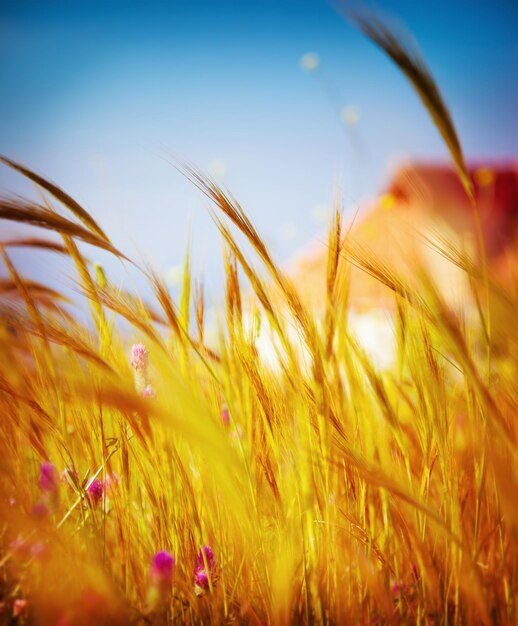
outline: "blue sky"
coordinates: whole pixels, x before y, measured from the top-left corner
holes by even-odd
[[[388,59],[325,2],[297,0],[221,2],[172,1],[168,3],[3,1],[0,5],[0,151],[51,178],[79,200],[97,218],[116,244],[164,269],[176,266],[183,257],[188,230],[191,234],[195,268],[217,282],[221,243],[204,211],[205,201],[168,163],[171,154],[218,172],[247,210],[281,261],[323,229],[322,219],[337,184],[341,184],[345,205],[353,210],[364,196],[376,193],[387,179],[389,164],[402,157],[446,158],[445,150],[416,96]],[[517,156],[518,128],[515,119],[518,108],[518,4],[507,0],[436,2],[394,1],[368,5],[406,26],[413,33],[449,104],[468,158],[496,160]],[[339,116],[341,106],[354,106],[360,115],[353,136]],[[25,191],[21,180],[2,168],[0,176],[1,190]],[[299,58],[310,51],[320,58],[318,74],[302,71]],[[335,95],[331,100],[322,83]]]

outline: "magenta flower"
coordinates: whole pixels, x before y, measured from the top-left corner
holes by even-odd
[[[197,569],[201,569],[207,567],[210,571],[214,564],[214,555],[213,551],[210,546],[205,546],[198,552],[197,563]]]
[[[153,583],[163,586],[170,586],[172,583],[173,574],[175,565],[175,559],[168,551],[160,551],[153,556],[151,567],[150,576]]]
[[[209,578],[206,569],[202,569],[195,572],[195,585],[200,588],[204,590],[209,590]]]
[[[147,602],[149,610],[156,610],[164,607],[167,601],[170,596],[175,565],[175,559],[168,551],[160,551],[154,555],[151,563],[147,596]]]
[[[88,496],[94,505],[97,505],[102,498],[103,497],[104,489],[103,483],[98,479],[95,479],[89,486],[87,489]]]
[[[58,472],[56,468],[53,464],[49,462],[41,463],[40,469],[39,486],[42,491],[48,493],[56,493],[58,489],[59,477]]]
[[[196,595],[202,595],[210,589],[210,584],[214,584],[214,568],[215,564],[214,553],[210,546],[204,546],[198,554],[196,566],[194,573],[194,587]]]
[[[147,369],[149,361],[149,354],[147,350],[144,345],[140,344],[136,344],[132,346],[131,353],[131,363],[134,369],[138,372],[145,373]]]

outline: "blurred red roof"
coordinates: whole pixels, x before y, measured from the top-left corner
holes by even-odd
[[[453,168],[446,165],[425,163],[402,167],[397,171],[388,188],[388,193],[392,195],[399,206],[414,210],[419,209],[428,211],[444,219],[455,229],[473,230],[473,209],[456,173]],[[515,238],[518,221],[518,164],[502,164],[498,165],[473,165],[468,169],[482,221],[487,254],[491,256],[499,255]]]

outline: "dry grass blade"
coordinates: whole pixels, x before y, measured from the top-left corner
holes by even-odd
[[[26,282],[18,272],[14,266],[9,256],[3,247],[0,246],[0,254],[12,280],[17,290],[24,302],[28,313],[33,323],[38,330],[41,338],[47,343],[47,340],[44,323],[35,301],[32,293],[27,287]],[[46,349],[41,356],[41,360],[50,366],[50,357]]]
[[[242,208],[235,198],[223,190],[211,179],[192,166],[184,166],[180,171],[200,189],[232,222],[247,239],[250,244],[260,257],[275,282],[283,294],[295,318],[300,325],[308,344],[311,348],[314,357],[318,358],[315,342],[316,336],[316,330],[296,291],[274,262],[265,244],[257,232],[251,221],[246,215]],[[211,214],[221,232],[242,264],[243,256],[236,252],[237,246],[227,228]],[[243,266],[250,281],[252,272]],[[263,295],[259,296],[264,307],[264,289]]]
[[[425,245],[464,272],[470,281],[474,283],[480,282],[485,280],[484,269],[471,258],[467,252],[459,247],[456,243],[439,231],[434,231],[431,236],[423,233],[416,233],[423,241]],[[492,298],[497,298],[504,304],[513,310],[516,306],[516,296],[502,285],[498,280],[498,274],[488,277],[488,286]]]
[[[229,247],[232,254],[237,260],[241,266],[251,285],[254,292],[265,311],[272,325],[287,348],[285,334],[279,316],[276,314],[275,309],[269,296],[266,287],[261,279],[248,262],[232,236],[228,228],[215,214],[211,214],[214,221]]]
[[[435,81],[424,61],[417,50],[412,48],[410,43],[404,43],[378,17],[372,15],[367,17],[352,11],[352,20],[364,34],[383,50],[395,63],[411,83],[430,115],[436,127],[447,145],[461,181],[470,199],[474,201],[472,184],[466,168],[463,152],[452,118]]]
[[[384,285],[396,295],[402,298],[406,301],[413,307],[430,317],[431,314],[426,303],[419,293],[411,289],[402,277],[398,275],[365,246],[349,238],[343,247],[343,255],[351,264],[364,272]]]
[[[190,315],[191,293],[191,280],[190,257],[189,249],[187,246],[183,269],[183,281],[179,306],[180,324],[188,334],[190,327]]]
[[[484,314],[479,301],[479,296],[475,293],[480,318],[485,328],[486,340],[486,356],[487,360],[486,371],[486,379],[489,380],[491,367],[491,324],[490,299],[486,249],[478,206],[474,194],[473,186],[467,170],[461,145],[451,116],[434,79],[418,51],[409,44],[405,45],[396,36],[379,18],[372,16],[366,17],[355,12],[351,12],[353,21],[364,34],[383,50],[396,64],[410,82],[426,108],[448,148],[456,168],[460,180],[472,204],[474,221],[482,267],[486,301],[486,310]]]
[[[109,238],[86,210],[82,207],[70,196],[57,186],[36,173],[4,156],[0,156],[0,161],[19,172],[26,177],[51,194],[55,198],[65,206],[92,231],[96,233],[101,238],[109,244]]]
[[[59,292],[47,286],[36,281],[26,280],[24,282],[25,287],[33,296],[46,298],[69,302],[69,299]],[[10,294],[18,290],[18,287],[15,281],[7,279],[0,279],[0,295],[5,294]]]
[[[340,211],[336,210],[329,233],[328,240],[328,250],[326,280],[326,289],[327,301],[325,321],[326,346],[325,348],[326,358],[330,357],[332,350],[332,344],[334,335],[335,327],[337,284],[339,269],[341,249],[343,245],[342,236],[342,228]]]
[[[342,439],[337,436],[336,443],[340,448],[347,462],[357,469],[364,478],[370,483],[388,491],[395,496],[403,500],[416,509],[426,514],[430,519],[434,521],[441,530],[448,538],[461,548],[464,548],[463,543],[461,538],[455,535],[445,522],[438,512],[420,500],[418,496],[411,493],[408,488],[401,484],[385,472],[380,466],[369,462],[354,450]]]
[[[166,316],[167,320],[155,318],[152,318],[164,325],[168,324],[184,350],[186,349],[186,340],[202,360],[211,373],[214,378],[217,378],[212,369],[205,359],[206,356],[215,362],[220,362],[220,356],[208,348],[200,341],[194,341],[182,324],[176,310],[176,307],[162,278],[155,272],[149,268],[146,274],[155,295]]]
[[[116,256],[131,262],[128,258],[115,248],[109,241],[95,233],[35,203],[22,200],[16,200],[0,198],[0,219],[4,219],[16,222],[38,227],[74,237],[84,242],[112,253]]]
[[[106,322],[103,310],[97,294],[95,283],[91,277],[86,263],[73,239],[69,235],[64,235],[63,238],[68,252],[75,264],[79,275],[83,283],[94,296],[91,301],[92,303],[93,317],[100,335],[104,336],[106,328]]]
[[[167,322],[179,341],[183,344],[184,337],[180,327],[180,324],[174,303],[162,278],[159,274],[150,268],[148,268],[147,273],[148,280],[158,302],[162,308],[167,318]]]
[[[58,325],[55,321],[46,318],[40,314],[39,317],[39,323],[37,324],[21,317],[11,321],[11,325],[18,330],[37,336],[44,338],[46,341],[60,345],[81,357],[97,365],[107,372],[113,372],[112,368],[84,338],[74,331],[72,325],[68,325],[66,330]]]
[[[242,303],[240,286],[236,258],[227,247],[224,253],[224,261],[226,280],[226,307],[229,330],[232,332],[236,323],[238,329],[241,329],[242,319]]]
[[[44,427],[55,436],[60,437],[59,432],[53,419],[40,405],[33,397],[28,397],[26,389],[22,392],[12,387],[0,372],[0,392],[5,393],[12,397],[16,401],[27,406],[38,418]]]
[[[198,341],[201,345],[203,343],[204,333],[205,309],[205,301],[203,283],[200,279],[200,281],[195,281],[194,288],[194,297],[195,313]]]
[[[92,301],[98,301],[112,311],[125,319],[135,327],[141,331],[154,342],[163,347],[163,342],[158,332],[153,325],[153,320],[158,320],[160,324],[165,324],[165,320],[146,306],[139,298],[131,294],[116,289],[108,284],[103,287],[95,287],[93,292],[87,284],[83,283],[82,288],[84,294]]]
[[[189,180],[230,219],[235,225],[245,236],[271,272],[277,272],[274,264],[266,246],[260,237],[252,223],[235,198],[230,194],[219,187],[217,183],[197,169],[192,166],[185,165],[176,168]]]
[[[285,299],[293,316],[300,328],[313,359],[313,366],[315,377],[320,388],[324,390],[324,377],[321,348],[316,327],[312,318],[304,306],[297,292],[291,283],[275,264],[266,246],[253,225],[235,198],[221,189],[215,182],[193,167],[184,165],[180,171],[200,189],[234,224],[247,239],[250,244],[260,257]],[[212,217],[234,254],[239,260],[258,297],[268,314],[286,348],[287,343],[283,335],[278,319],[274,314],[270,301],[257,275],[247,263],[228,229],[212,212]]]
[[[68,251],[66,247],[60,243],[44,239],[33,237],[34,238],[13,239],[0,242],[5,248],[12,247],[33,248],[51,251],[67,255]]]

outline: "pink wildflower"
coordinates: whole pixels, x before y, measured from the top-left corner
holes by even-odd
[[[103,483],[99,479],[95,479],[89,486],[87,490],[88,495],[93,504],[97,505],[102,498],[103,497],[104,489]]]
[[[48,493],[56,493],[58,489],[59,477],[56,467],[51,462],[46,462],[41,464],[40,469],[39,486],[42,491]]]
[[[196,567],[194,571],[194,588],[196,595],[200,596],[210,589],[210,585],[214,583],[214,570],[215,564],[214,553],[210,546],[204,546],[200,551],[197,558]]]
[[[212,569],[214,562],[214,555],[213,551],[209,545],[205,546],[199,551],[197,559],[197,569],[208,567],[210,569]]]
[[[134,369],[135,375],[135,388],[141,393],[143,397],[153,397],[154,393],[149,383],[149,376],[148,372],[149,364],[149,353],[143,344],[136,344],[132,346],[131,353],[131,363]]]
[[[131,351],[132,358],[131,359],[131,363],[134,369],[138,372],[146,373],[149,361],[149,354],[147,350],[144,345],[140,344],[133,344]]]
[[[204,590],[209,589],[209,578],[206,569],[202,569],[195,572],[195,585],[200,588]]]

